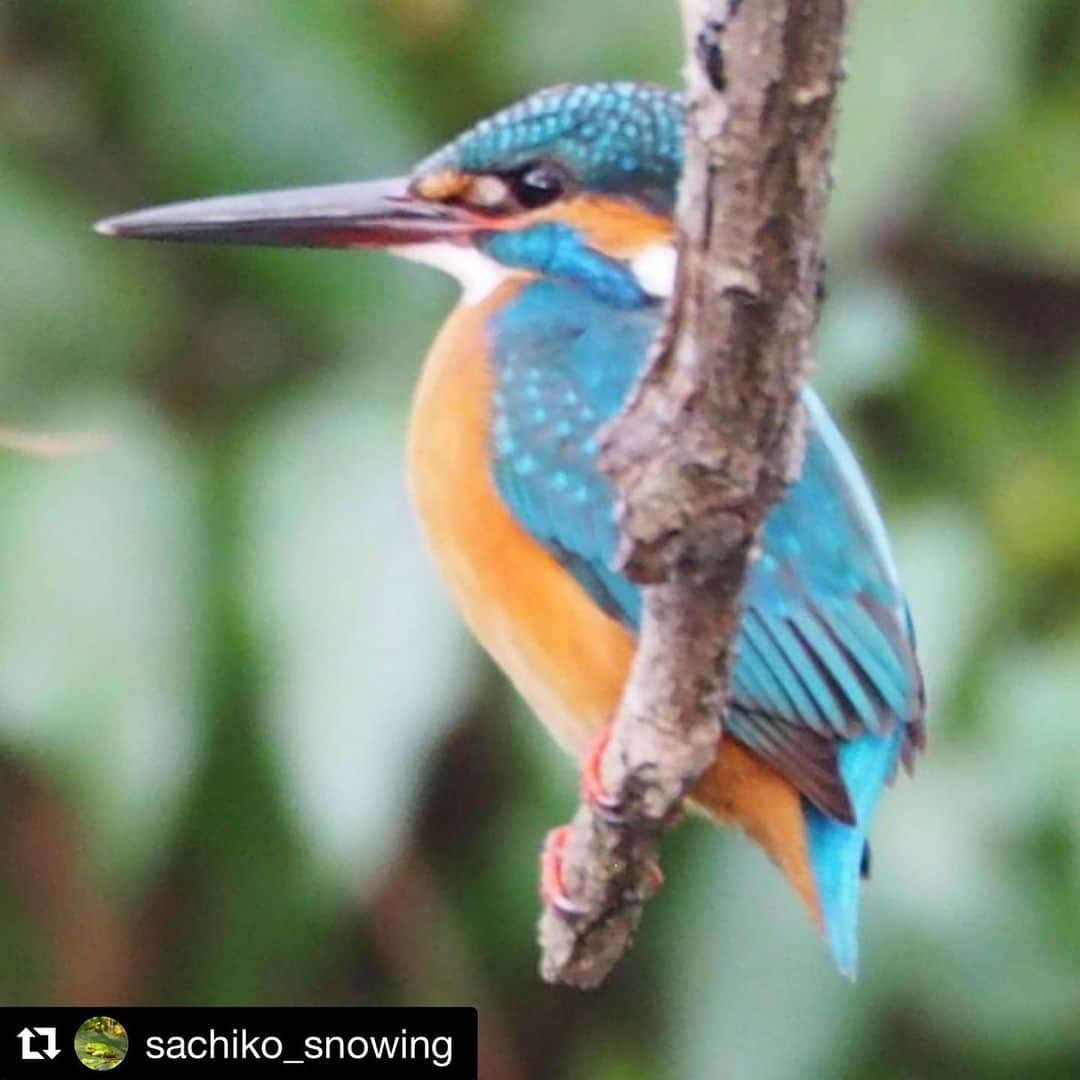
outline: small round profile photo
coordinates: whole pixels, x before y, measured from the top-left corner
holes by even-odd
[[[123,1062],[129,1047],[128,1035],[123,1025],[115,1019],[107,1016],[96,1016],[87,1019],[79,1027],[76,1033],[74,1043],[76,1055],[79,1061],[89,1069],[97,1071],[111,1070]]]

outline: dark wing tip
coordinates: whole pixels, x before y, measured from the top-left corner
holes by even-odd
[[[791,723],[770,714],[749,709],[735,702],[728,723],[733,735],[787,780],[810,802],[827,815],[840,823],[851,826],[857,823],[854,807],[840,771],[838,752],[840,743],[836,736],[822,735],[807,727]]]
[[[802,771],[798,777],[789,777],[803,795],[823,812],[841,824],[852,826],[857,824],[856,814],[846,787],[840,774],[835,744],[833,744],[830,761],[812,773]]]

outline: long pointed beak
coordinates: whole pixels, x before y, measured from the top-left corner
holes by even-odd
[[[301,247],[390,247],[446,240],[464,242],[478,229],[479,221],[465,210],[425,200],[411,192],[408,177],[387,180],[341,184],[230,196],[178,203],[108,218],[95,224],[95,231],[103,235],[154,240]]]

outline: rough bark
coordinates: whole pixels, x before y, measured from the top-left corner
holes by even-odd
[[[576,813],[564,851],[563,879],[575,913],[546,908],[540,921],[543,978],[589,988],[601,982],[628,946],[655,883],[661,833],[715,757],[727,695],[732,643],[739,623],[741,597],[763,519],[802,467],[804,421],[798,394],[811,369],[811,344],[822,277],[821,232],[829,184],[837,87],[842,77],[849,0],[681,0],[687,43],[686,162],[678,209],[682,254],[675,296],[646,372],[621,416],[604,434],[601,463],[620,493],[620,570],[644,585],[645,609],[638,650],[602,766],[603,782],[615,811],[602,814],[585,804]]]

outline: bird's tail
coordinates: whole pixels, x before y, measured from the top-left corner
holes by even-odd
[[[883,735],[868,734],[839,746],[839,767],[856,816],[856,825],[843,825],[801,797],[790,782],[733,739],[723,738],[715,766],[706,772],[693,791],[692,801],[721,823],[740,826],[763,847],[789,881],[820,928],[841,972],[853,979],[856,972],[859,895],[870,824],[882,791],[895,771],[905,737],[902,725],[897,724],[894,732]]]
[[[904,737],[901,724],[896,731],[886,735],[866,735],[843,745],[839,750],[840,770],[852,801],[856,817],[856,825],[841,824],[804,800],[804,808],[810,861],[815,881],[822,928],[838,968],[851,979],[855,978],[858,960],[858,922],[861,879],[866,857],[868,832],[876,806],[885,786],[895,772]]]

